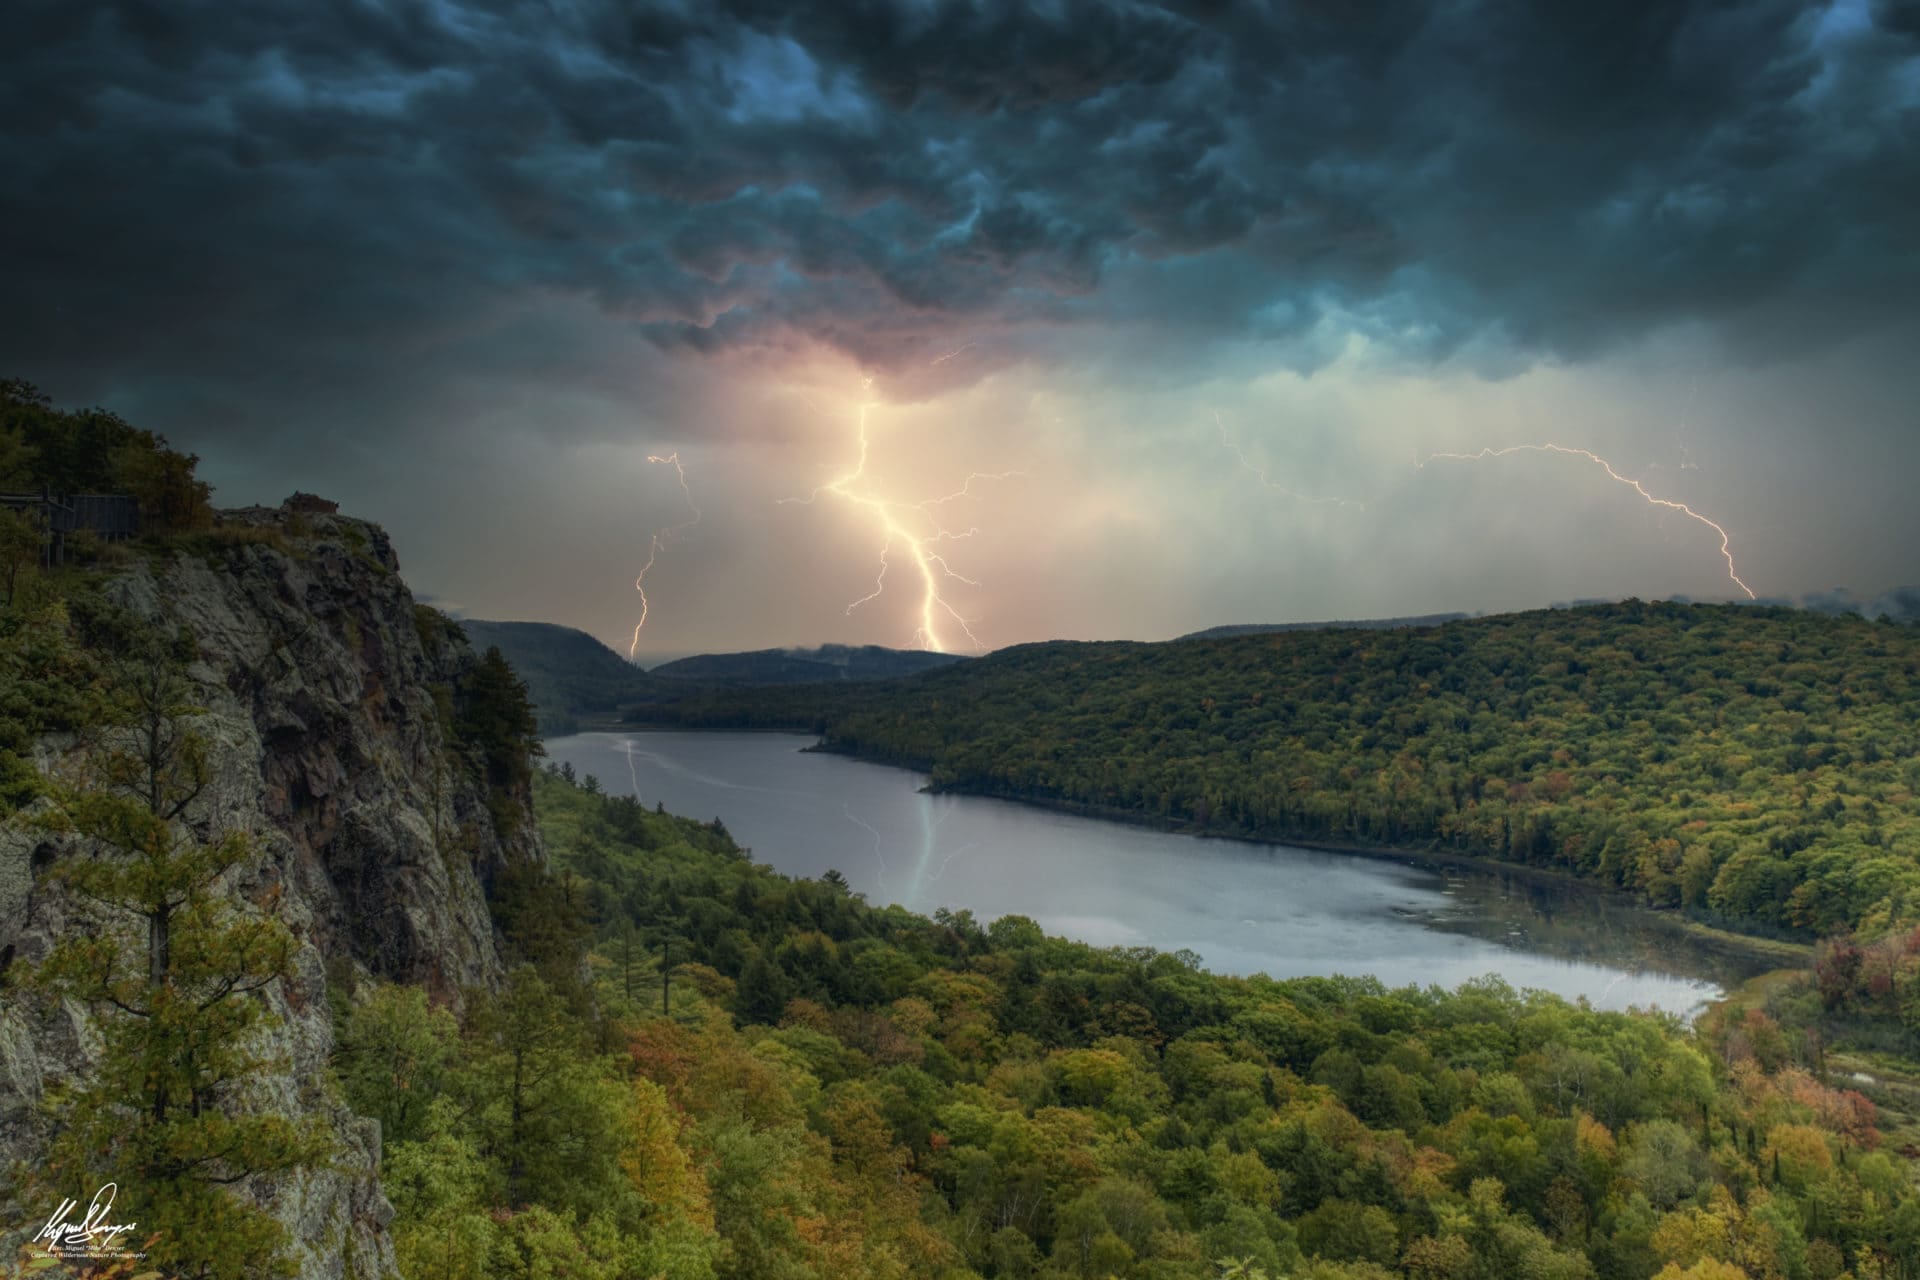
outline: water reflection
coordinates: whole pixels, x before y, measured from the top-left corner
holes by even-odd
[[[969,908],[983,922],[1011,912],[1031,916],[1051,931],[1093,943],[1193,950],[1215,971],[1280,975],[1372,973],[1391,986],[1458,983],[1493,972],[1518,987],[1539,987],[1605,1007],[1650,1006],[1688,1012],[1751,973],[1752,963],[1698,943],[1668,920],[1580,886],[1541,882],[1508,872],[1174,835],[986,799],[921,793],[918,775],[803,750],[809,739],[773,734],[582,734],[547,742],[549,756],[677,813],[721,820],[754,857],[792,875],[815,876],[836,868],[872,902],[896,902],[916,911]]]

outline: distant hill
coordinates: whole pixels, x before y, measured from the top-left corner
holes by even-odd
[[[551,623],[462,620],[460,624],[477,650],[496,645],[525,682],[538,713],[541,734],[551,736],[579,731],[582,719],[613,719],[640,707],[659,707],[710,691],[835,682],[866,682],[913,675],[960,661],[956,655],[865,646],[828,645],[809,649],[775,649],[738,653],[697,655],[644,670],[584,631]]]
[[[1282,623],[1230,624],[1213,627],[1179,636],[1180,640],[1211,639],[1286,632],[1340,630],[1384,630],[1432,627],[1467,619],[1472,615],[1460,612],[1377,619]]]
[[[914,650],[897,650],[879,646],[825,645],[808,649],[771,649],[738,653],[699,655],[659,665],[647,674],[656,678],[733,686],[759,686],[835,682],[858,682],[909,676],[961,661],[960,655]]]
[[[647,700],[659,687],[648,674],[586,632],[551,623],[462,620],[460,624],[477,650],[496,645],[525,682],[537,710],[542,735],[575,732],[581,716],[610,715],[626,704]]]

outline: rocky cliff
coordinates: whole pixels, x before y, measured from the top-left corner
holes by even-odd
[[[490,797],[452,738],[464,678],[476,660],[461,632],[413,601],[384,532],[372,524],[332,515],[251,509],[227,513],[203,546],[140,559],[115,574],[105,589],[113,600],[161,625],[189,630],[198,655],[188,670],[203,709],[192,725],[212,746],[212,780],[185,816],[200,836],[251,832],[265,852],[226,888],[251,902],[273,901],[299,944],[294,977],[265,992],[277,1019],[271,1051],[281,1067],[256,1083],[251,1104],[290,1116],[322,1115],[340,1138],[335,1167],[247,1188],[290,1228],[302,1280],[388,1275],[394,1270],[385,1227],[392,1213],[378,1185],[378,1126],[349,1113],[325,1082],[333,1035],[327,991],[369,977],[419,984],[443,1000],[498,981],[503,968],[484,890],[501,867],[542,855],[525,801]],[[48,1127],[41,1102],[49,1085],[89,1070],[89,1031],[76,1007],[49,1018],[18,1005],[0,1008],[0,1174],[17,1160],[31,1161]],[[25,966],[45,955],[71,917],[60,886],[47,872],[66,852],[29,822],[0,825],[0,955]],[[0,1186],[0,1246],[10,1258],[21,1231],[51,1212]],[[84,769],[86,752],[77,740],[49,740],[40,746],[42,771]]]

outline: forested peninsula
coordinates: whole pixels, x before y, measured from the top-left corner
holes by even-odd
[[[650,718],[693,726],[783,727],[820,734],[824,747],[928,772],[932,787],[1030,800],[1223,835],[1443,850],[1561,870],[1634,891],[1648,902],[1742,929],[1809,938],[1850,930],[1881,934],[1920,911],[1920,628],[1793,609],[1628,601],[1385,631],[1307,631],[1159,643],[1055,643],[1021,646],[908,680],[861,688],[801,688],[718,695],[647,712]]]

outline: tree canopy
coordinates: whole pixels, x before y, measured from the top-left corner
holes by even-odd
[[[32,384],[18,379],[0,380],[0,492],[72,494],[127,494],[139,501],[143,528],[151,532],[175,532],[205,527],[211,521],[210,486],[194,477],[199,458],[171,448],[164,436],[134,427],[113,412],[100,408],[60,410]]]
[[[895,1277],[1174,1280],[1185,1277],[1458,1280],[1763,1277],[1802,1280],[1920,1275],[1920,1200],[1902,1163],[1882,1150],[1874,1105],[1820,1076],[1802,1041],[1765,1037],[1757,1021],[1701,1036],[1665,1015],[1596,1012],[1488,980],[1458,990],[1387,989],[1371,978],[1228,979],[1146,948],[1100,949],[1048,937],[1029,920],[871,908],[836,877],[795,881],[753,864],[716,828],[585,789],[552,769],[533,780],[557,889],[546,909],[574,911],[592,935],[587,969],[522,970],[459,1023],[402,988],[365,991],[342,1029],[343,1079],[355,1107],[394,1122],[384,1173],[403,1272],[413,1276]]]

